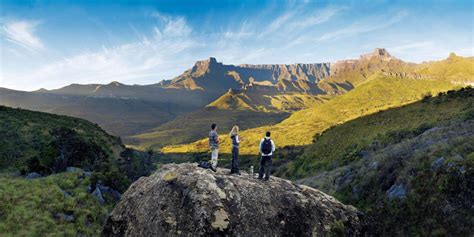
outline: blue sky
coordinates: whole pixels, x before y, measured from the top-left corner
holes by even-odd
[[[417,62],[446,58],[451,51],[466,56],[473,56],[474,18],[472,1],[258,1],[91,1],[18,1],[1,0],[0,5],[0,86],[20,90],[50,89],[57,88],[73,83],[106,83],[117,81],[129,84],[150,84],[175,77],[193,65],[195,61],[213,56],[225,64],[300,63],[331,62],[342,59],[355,58],[378,47],[384,47],[393,55],[406,61]]]

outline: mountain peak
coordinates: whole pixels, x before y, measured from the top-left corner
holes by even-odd
[[[116,86],[120,86],[125,85],[117,81],[112,81],[112,82],[107,85]]]
[[[453,52],[452,51],[449,55],[448,59],[453,59],[457,57],[457,55]]]
[[[223,64],[217,62],[216,58],[212,57],[210,57],[206,60],[203,60],[197,61],[192,69],[192,72],[196,73],[195,75],[199,76],[210,70],[210,69]]]
[[[215,57],[208,57],[210,58],[206,61],[209,61],[210,65],[211,64],[217,63],[217,61]]]
[[[44,88],[41,88],[35,91],[36,92],[48,92],[48,90]]]
[[[389,53],[385,48],[375,48],[373,52],[371,53],[361,55],[360,59],[370,59],[375,58],[384,60],[388,61],[388,60],[392,59],[392,57]]]

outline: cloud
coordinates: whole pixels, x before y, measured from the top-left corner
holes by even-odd
[[[394,24],[398,22],[408,15],[406,11],[400,11],[395,14],[390,18],[386,21],[385,17],[380,17],[376,19],[370,19],[370,22],[365,21],[363,22],[357,22],[347,27],[334,31],[323,34],[318,40],[321,41],[333,40],[337,39],[370,32],[385,28]]]
[[[329,7],[325,8],[320,11],[316,11],[316,13],[300,20],[296,21],[291,25],[294,27],[308,27],[316,25],[321,24],[328,21],[334,16],[340,12],[348,8],[346,7]]]
[[[202,46],[199,42],[190,35],[191,29],[187,24],[185,19],[181,17],[163,17],[158,24],[150,29],[149,36],[139,35],[142,39],[135,42],[126,43],[115,47],[102,46],[102,50],[81,53],[49,63],[29,72],[24,71],[13,74],[5,75],[5,78],[12,78],[8,81],[1,82],[7,86],[23,90],[36,89],[40,87],[49,88],[57,88],[63,86],[66,81],[70,83],[107,83],[111,81],[132,82],[136,83],[150,81],[158,82],[162,79],[167,79],[180,73],[177,69],[183,67],[185,62],[188,67],[193,61],[187,50]]]
[[[17,21],[10,22],[2,26],[2,34],[8,42],[10,42],[16,45],[26,49],[30,51],[38,51],[44,49],[44,46],[42,42],[39,37],[34,34],[37,27],[40,23],[39,21],[30,21],[23,20]]]
[[[189,27],[185,18],[180,16],[175,17],[173,16],[166,15],[162,13],[158,12],[153,12],[151,15],[159,20],[159,24],[165,27],[163,27],[161,32],[160,33],[164,34],[168,37],[179,37],[188,36],[191,32],[192,31],[190,27]]]
[[[239,40],[250,37],[255,35],[255,30],[253,29],[254,24],[249,23],[247,20],[244,20],[240,25],[239,29],[236,31],[231,30],[233,29],[229,29],[222,34],[226,41],[228,39]]]
[[[260,33],[260,37],[267,35],[279,29],[286,23],[294,16],[296,12],[294,11],[288,11],[286,12],[285,12],[270,23],[266,30],[261,34]]]

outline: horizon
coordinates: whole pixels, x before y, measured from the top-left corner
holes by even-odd
[[[72,84],[107,84],[114,81],[126,84],[148,85],[171,79],[190,68],[197,61],[213,57],[228,65],[251,64],[285,64],[334,62],[338,60],[357,58],[362,54],[372,52],[374,48],[386,48],[391,55],[408,62],[432,61],[447,58],[451,52],[467,57],[474,56],[472,11],[473,5],[470,1],[458,1],[454,3],[439,1],[429,3],[421,2],[355,2],[269,1],[258,2],[246,1],[241,2],[225,1],[214,3],[205,0],[203,4],[185,1],[181,3],[141,1],[131,3],[127,1],[94,3],[69,1],[58,3],[43,1],[28,1],[20,3],[13,1],[1,1],[2,10],[0,18],[1,30],[0,87],[26,91],[37,90],[41,88],[56,89]]]
[[[185,70],[191,69],[195,65],[193,64],[186,69],[182,72],[170,78],[160,80],[157,82],[153,82],[146,84],[140,84],[136,83],[130,84],[115,80],[107,82],[101,83],[79,83],[73,82],[69,84],[55,88],[50,88],[48,89],[43,87],[31,90],[17,90],[20,91],[33,92],[35,91],[46,90],[48,91],[61,89],[73,85],[102,85],[100,86],[107,85],[117,83],[128,86],[146,86],[156,84],[166,80],[171,80],[185,72]],[[304,63],[300,63],[278,64],[264,64],[266,63],[258,64],[247,64],[250,65],[283,65],[306,64],[310,64],[331,63],[329,64],[335,63],[339,61],[356,59],[359,57],[354,57],[356,58],[351,58],[341,59],[330,62],[324,62]],[[223,62],[212,56],[205,59],[199,60],[195,62],[208,60],[212,58],[216,59],[217,63],[225,65],[241,66],[243,64],[236,64],[238,65],[231,64],[227,64]],[[468,57],[474,57],[472,56],[465,56],[459,55],[454,52],[450,52],[444,59],[446,59],[453,53],[457,56]],[[424,63],[436,61],[437,60],[428,60],[419,63]],[[11,89],[12,88],[0,87],[1,88]],[[392,57],[397,58],[396,56],[392,55]],[[413,63],[406,61],[404,62]],[[379,49],[378,47],[374,49]],[[15,88],[11,90],[16,90]],[[403,59],[400,60],[404,61]],[[383,49],[385,48],[380,48]]]

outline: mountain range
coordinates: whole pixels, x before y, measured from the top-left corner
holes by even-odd
[[[112,134],[121,136],[124,142],[143,149],[149,148],[158,149],[163,146],[191,142],[205,135],[209,123],[213,121],[219,124],[221,130],[227,130],[236,123],[247,129],[270,125],[280,122],[294,112],[319,106],[366,83],[370,83],[374,78],[387,77],[401,79],[425,80],[430,81],[437,80],[459,85],[472,83],[472,58],[462,58],[453,54],[446,60],[419,64],[407,63],[390,55],[385,49],[376,48],[373,52],[362,55],[357,59],[343,60],[332,63],[294,64],[226,65],[211,57],[206,60],[196,62],[194,66],[175,78],[150,85],[126,85],[115,81],[108,84],[91,84],[85,85],[75,84],[52,90],[41,89],[33,92],[17,91],[0,87],[0,105],[15,107],[83,118],[98,124]],[[188,120],[189,127],[179,126]],[[287,119],[292,121],[296,114]]]
[[[328,95],[334,95],[324,103],[317,103],[311,106],[292,113],[290,117],[277,124],[270,126],[264,126],[244,131],[240,134],[246,137],[241,152],[248,154],[255,154],[259,140],[267,130],[272,131],[274,140],[278,143],[280,147],[310,144],[314,135],[323,131],[332,126],[366,115],[382,110],[399,106],[417,101],[427,94],[433,94],[468,85],[472,85],[474,81],[474,58],[465,58],[451,54],[447,59],[436,62],[430,62],[419,64],[407,63],[391,56],[385,50],[377,49],[371,54],[366,54],[355,60],[338,61],[332,69],[333,74],[325,78],[318,83],[318,87],[322,88]],[[162,151],[172,153],[201,152],[206,150],[206,138],[190,144],[164,147]],[[222,135],[223,146],[228,147],[229,139]]]

